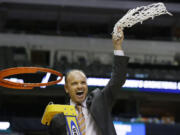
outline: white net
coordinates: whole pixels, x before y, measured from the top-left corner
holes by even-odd
[[[162,3],[155,3],[150,5],[138,7],[130,10],[116,23],[113,30],[113,34],[115,39],[116,40],[120,38],[121,38],[121,33],[118,29],[119,27],[122,31],[125,27],[131,27],[137,23],[142,23],[143,21],[148,19],[151,18],[153,19],[156,15],[157,16],[164,14],[167,14],[172,15],[172,14],[168,12],[164,4]]]

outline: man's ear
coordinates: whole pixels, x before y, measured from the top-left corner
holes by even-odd
[[[65,84],[64,87],[66,93],[69,93],[67,84]]]

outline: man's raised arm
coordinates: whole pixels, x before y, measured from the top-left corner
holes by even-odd
[[[127,66],[129,58],[130,57],[124,56],[124,51],[122,49],[122,44],[124,37],[123,31],[120,29],[119,28],[119,32],[121,32],[121,38],[117,39],[114,38],[114,36],[112,36],[112,40],[114,49],[114,56],[112,69],[112,73],[111,78],[107,86],[103,89],[104,95],[106,99],[107,100],[109,105],[111,106],[113,102],[116,98],[118,96],[118,92],[122,87],[126,80],[127,68]]]

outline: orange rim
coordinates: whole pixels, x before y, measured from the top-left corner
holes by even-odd
[[[63,76],[60,72],[47,68],[35,67],[14,67],[16,68],[11,68],[5,69],[0,71],[0,86],[7,87],[5,88],[21,89],[31,89],[35,87],[46,86],[48,86],[53,85],[58,83],[62,80]],[[48,72],[52,74],[56,75],[60,77],[60,79],[46,83],[17,83],[6,80],[3,79],[6,77],[12,75],[28,73],[36,73],[38,72]]]

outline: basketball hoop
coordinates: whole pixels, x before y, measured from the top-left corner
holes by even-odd
[[[46,68],[36,67],[14,67],[16,68],[11,68],[5,69],[0,71],[0,86],[7,87],[5,88],[21,89],[31,89],[35,87],[46,86],[48,86],[53,85],[58,83],[62,80],[63,76],[60,72],[50,69]],[[28,73],[36,73],[38,72],[48,72],[52,74],[56,75],[61,78],[60,79],[46,83],[18,83],[6,80],[3,79],[6,77],[12,75]]]

